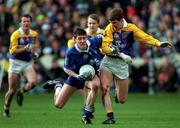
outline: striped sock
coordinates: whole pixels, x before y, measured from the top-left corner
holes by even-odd
[[[63,86],[63,84],[59,83],[58,82],[55,86],[55,89],[60,88],[64,87]]]

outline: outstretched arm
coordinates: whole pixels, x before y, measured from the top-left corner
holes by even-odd
[[[130,27],[134,34],[134,38],[139,42],[148,44],[149,45],[157,46],[160,47],[164,48],[167,47],[171,48],[172,46],[172,44],[170,42],[166,41],[164,41],[162,42],[148,34],[143,31],[134,25],[132,24],[129,25],[132,27]]]

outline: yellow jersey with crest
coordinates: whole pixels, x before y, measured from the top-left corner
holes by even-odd
[[[120,52],[122,52],[129,55],[131,51],[132,47],[132,45],[135,41],[135,40],[141,43],[150,44],[148,45],[158,46],[159,42],[160,42],[159,40],[144,32],[135,25],[130,23],[127,23],[124,19],[124,25],[122,29],[118,31],[115,31],[111,23],[106,27],[105,32],[103,39],[102,47],[102,51],[107,54],[111,54],[110,45],[112,44],[118,47]]]
[[[23,30],[21,29],[23,28],[19,28],[19,29],[12,33],[11,37],[10,38],[10,46],[9,51],[12,56],[12,59],[16,59],[26,61],[31,61],[32,57],[32,52],[30,51],[24,51],[20,53],[17,53],[15,54],[16,49],[18,48],[22,48],[29,44],[30,45],[37,46],[38,38],[38,33],[35,31],[30,29],[29,32],[29,34],[25,34]]]

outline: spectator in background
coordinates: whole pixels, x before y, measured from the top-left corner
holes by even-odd
[[[13,17],[11,13],[9,13],[4,5],[5,4],[0,3],[0,35],[5,35],[9,32],[8,31],[9,26],[13,24]]]
[[[48,38],[51,33],[51,28],[50,24],[46,23],[44,24],[42,24],[41,30],[42,30],[41,34],[39,36],[39,40],[44,43],[42,43],[42,48],[44,48],[46,46],[50,45],[50,43],[48,39]]]
[[[53,58],[52,64],[52,68],[50,70],[52,78],[58,79],[59,78],[63,79],[63,80],[67,79],[67,75],[64,71],[62,67],[60,67],[58,62],[59,58],[55,57],[56,58]]]
[[[176,72],[174,67],[170,61],[168,57],[164,57],[162,63],[161,67],[157,70],[157,85],[158,83],[157,90],[159,92],[175,92],[177,89],[176,82],[177,84],[178,77],[177,72]]]
[[[148,58],[146,54],[144,54],[142,60],[143,61],[142,64],[139,64],[135,66],[136,65],[131,65],[130,70],[130,82],[129,91],[134,92],[148,92],[149,77],[148,74],[149,62]]]

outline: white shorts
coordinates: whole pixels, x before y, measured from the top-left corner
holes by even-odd
[[[129,77],[129,75],[128,64],[121,59],[117,58],[107,57],[109,56],[104,56],[104,57],[101,63],[100,68],[100,69],[104,69],[110,72],[114,75],[120,79],[125,79]]]
[[[33,69],[33,62],[32,61],[28,62],[20,60],[14,59],[9,59],[10,65],[9,69],[9,73],[20,73],[30,69]]]

